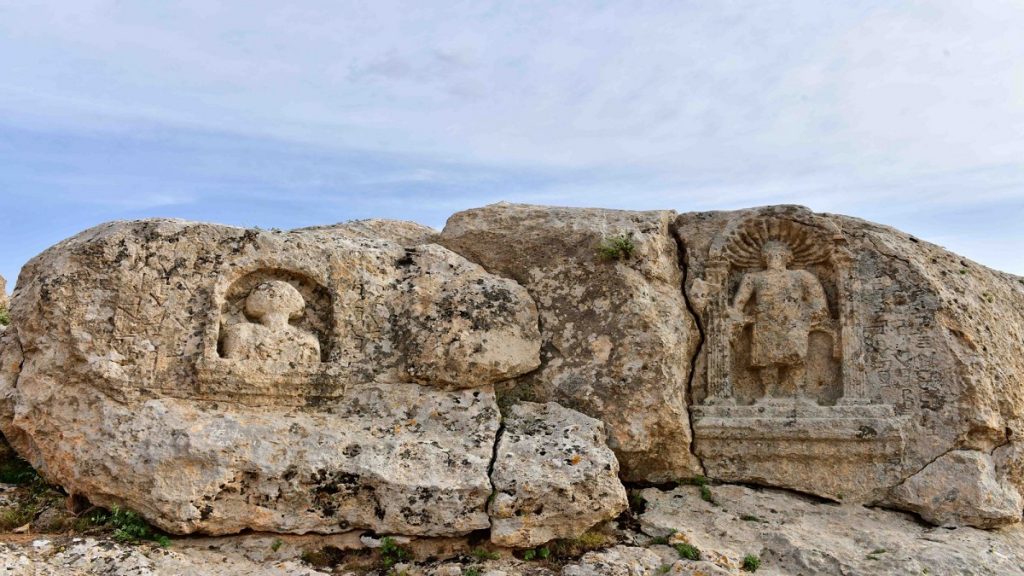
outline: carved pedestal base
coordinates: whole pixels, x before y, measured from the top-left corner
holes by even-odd
[[[346,391],[346,382],[353,380],[346,364],[319,363],[308,366],[294,366],[284,363],[255,363],[216,358],[201,360],[196,367],[197,388],[188,396],[195,399],[232,402],[252,406],[282,405],[287,406],[305,406],[343,397]]]
[[[743,406],[698,406],[693,409],[695,446],[709,476],[721,480],[779,486],[838,500],[858,502],[870,500],[873,494],[898,482],[903,448],[901,422],[889,405],[849,405],[825,406],[791,400]]]

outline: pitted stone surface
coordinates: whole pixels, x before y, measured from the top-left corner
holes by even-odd
[[[665,482],[701,473],[714,479],[792,489],[847,503],[900,507],[942,525],[999,526],[1020,521],[1024,475],[1024,279],[990,270],[891,228],[789,205],[711,213],[634,212],[498,204],[453,215],[442,234],[415,224],[375,220],[281,232],[162,220],[103,224],[58,244],[25,265],[11,305],[12,326],[0,334],[0,431],[49,479],[102,504],[129,504],[169,530],[219,532],[245,529],[336,532],[346,525],[413,534],[457,534],[485,525],[489,462],[502,405],[510,416],[517,401],[554,402],[604,422],[602,441],[592,440],[590,424],[578,428],[603,462],[603,442],[615,453],[623,480]],[[567,481],[574,495],[592,499],[590,488],[522,448],[518,475],[554,485]],[[542,509],[575,529],[594,518],[548,497]],[[526,542],[541,540],[506,514],[511,504],[496,497],[492,514]],[[279,453],[280,443],[295,444],[293,453]],[[525,435],[524,447],[545,442]],[[524,503],[545,499],[522,493]],[[378,504],[368,493],[388,495]]]
[[[991,457],[987,453],[965,450],[955,450],[943,455],[897,487],[893,493],[894,503],[902,508],[917,512],[927,521],[941,525],[968,525],[990,528],[1019,522],[1024,504],[1016,488],[999,479]]]
[[[578,563],[566,566],[561,572],[562,576],[645,576],[656,573],[662,564],[660,557],[655,553],[645,548],[622,546],[617,546],[598,552],[591,552],[584,555]]]
[[[391,235],[379,221],[287,232],[253,230],[166,220],[108,223],[77,235],[36,256],[24,269],[11,310],[17,327],[4,334],[0,365],[0,427],[13,446],[49,480],[96,504],[128,506],[168,532],[223,534],[247,529],[284,532],[339,532],[362,527],[386,533],[449,535],[487,528],[488,469],[500,418],[491,384],[535,368],[540,344],[535,306],[526,291],[513,281],[497,277],[440,246],[410,244],[433,231],[398,223]]]
[[[670,227],[675,214],[668,211],[636,212],[594,209],[557,208],[502,203],[455,214],[448,220],[439,242],[485,267],[490,272],[514,279],[529,290],[540,311],[543,343],[541,368],[498,387],[499,396],[538,402],[554,401],[607,423],[608,443],[619,459],[624,480],[665,481],[700,473],[700,466],[690,449],[690,431],[686,402],[690,363],[701,336],[683,297],[679,254]],[[634,248],[628,257],[615,260],[600,257],[601,243],[617,238],[629,239]]]
[[[1019,521],[1022,451],[1019,447],[1024,406],[1024,279],[990,270],[896,230],[847,217],[815,213],[797,206],[776,206],[737,211],[681,214],[674,229],[685,251],[687,267],[686,293],[704,328],[705,340],[695,364],[692,397],[694,448],[711,478],[796,489],[840,501],[894,505],[918,512],[928,519],[988,526],[994,509],[1004,521]],[[939,511],[940,500],[922,495],[946,491],[942,474],[918,473],[932,461],[953,450],[993,454],[992,465],[963,467],[957,483],[964,495],[954,516]],[[926,485],[914,497],[894,496],[891,491],[912,476],[911,485]],[[991,501],[965,496],[989,492]]]
[[[600,421],[553,403],[541,404],[524,402],[512,406],[504,418],[504,429],[497,446],[492,476],[495,493],[489,507],[491,518],[491,541],[497,545],[524,548],[537,546],[558,538],[576,538],[600,522],[614,518],[627,507],[625,490],[618,478],[618,465],[614,455],[604,444],[604,426]]]

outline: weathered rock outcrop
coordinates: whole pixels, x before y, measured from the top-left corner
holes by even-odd
[[[515,205],[503,203],[452,215],[438,241],[494,273],[514,279],[528,290],[538,305],[543,342],[541,368],[500,386],[499,394],[515,399],[559,403],[604,421],[608,428],[608,440],[621,465],[624,480],[667,481],[700,473],[700,465],[690,451],[691,436],[686,401],[691,361],[701,336],[683,297],[679,255],[671,228],[675,214],[668,211],[638,212]],[[602,243],[607,243],[608,256],[601,257]],[[615,241],[624,243],[617,253]]]
[[[592,526],[615,517],[627,507],[626,491],[618,479],[618,464],[613,453],[604,445],[605,431],[602,422],[554,403],[540,404],[524,402],[512,406],[505,415],[504,428],[496,449],[492,477],[495,492],[489,507],[491,518],[491,541],[502,546],[529,548],[560,538],[577,538]]]
[[[1024,279],[992,271],[893,229],[842,216],[815,214],[801,207],[785,206],[730,212],[682,214],[675,229],[687,255],[687,293],[701,321],[706,337],[694,371],[693,404],[695,447],[710,477],[790,488],[844,501],[883,503],[917,511],[925,518],[987,526],[1020,521],[1020,442],[1024,399]],[[995,450],[996,465],[963,466],[956,515],[939,512],[940,501],[920,495],[948,491],[944,478],[931,463],[954,451],[968,451],[984,461]],[[918,477],[893,498],[893,488],[920,473]],[[988,492],[987,499],[968,496]]]
[[[17,327],[5,334],[0,381],[1,428],[12,444],[50,480],[96,504],[129,506],[168,532],[228,533],[247,529],[288,532],[335,532],[358,528],[404,534],[455,535],[489,526],[485,505],[491,491],[488,470],[499,422],[492,384],[535,368],[538,362],[539,338],[535,306],[525,290],[436,245],[404,246],[394,240],[417,240],[416,227],[402,224],[375,237],[372,232],[386,228],[371,223],[274,233],[171,220],[105,224],[58,244],[25,265],[12,309]]]
[[[0,276],[0,310],[7,310],[9,306],[9,297],[7,293],[7,284],[6,279],[2,276]]]
[[[98,504],[126,504],[174,532],[258,530],[335,532],[357,528],[416,535],[458,534],[490,526],[495,542],[522,547],[577,533],[621,509],[621,479],[665,483],[702,472],[714,480],[782,487],[838,501],[897,507],[943,525],[999,526],[1020,521],[1024,479],[1024,279],[995,272],[890,228],[791,206],[711,213],[635,212],[500,204],[453,215],[442,234],[418,225],[374,220],[279,233],[164,220],[105,224],[60,243],[25,265],[11,306],[13,325],[0,338],[0,430],[46,477]],[[507,420],[506,436],[497,444],[501,406]]]

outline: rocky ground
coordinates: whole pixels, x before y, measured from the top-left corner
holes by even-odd
[[[514,551],[489,545],[485,536],[441,539],[382,538],[368,534],[286,536],[270,534],[245,534],[236,536],[169,538],[96,509],[70,513],[61,493],[28,476],[18,484],[0,484],[0,575],[100,574],[105,575],[306,575],[333,574],[383,576],[547,576],[739,575],[753,572],[770,575],[865,575],[898,574],[929,575],[1024,575],[1024,529],[1019,525],[992,531],[964,528],[951,529],[928,526],[909,514],[828,502],[784,491],[723,484],[665,486],[630,490],[631,510],[580,538],[559,541],[527,551]]]

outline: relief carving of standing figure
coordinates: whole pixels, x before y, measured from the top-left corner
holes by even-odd
[[[793,256],[786,243],[773,240],[765,243],[761,251],[765,270],[748,273],[742,279],[729,313],[736,327],[752,324],[749,366],[757,371],[764,389],[764,400],[769,401],[783,397],[800,397],[804,395],[805,365],[808,349],[810,333],[814,325],[828,322],[828,308],[824,290],[819,280],[809,271],[786,269]],[[751,301],[753,310],[750,316],[746,311]]]

